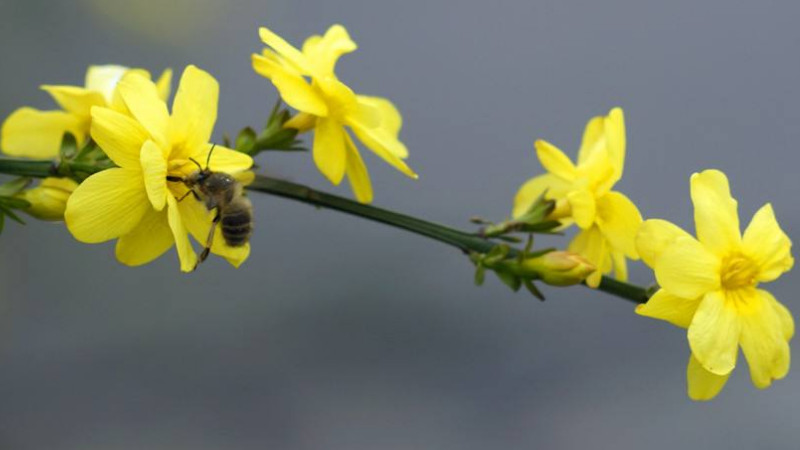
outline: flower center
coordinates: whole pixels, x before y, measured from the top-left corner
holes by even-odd
[[[740,254],[734,254],[727,257],[723,260],[721,274],[721,285],[728,290],[732,290],[755,285],[758,272],[758,266],[749,258]]]

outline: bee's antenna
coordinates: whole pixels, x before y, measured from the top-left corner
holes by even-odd
[[[194,163],[194,164],[198,166],[198,167],[201,171],[204,170],[203,168],[195,159],[190,157],[189,160]]]
[[[206,169],[208,169],[210,163],[210,159],[216,144],[212,144],[212,148],[210,150],[208,156],[207,154]]]

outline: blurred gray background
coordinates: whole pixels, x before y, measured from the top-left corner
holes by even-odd
[[[239,271],[214,258],[191,275],[179,274],[174,252],[145,267],[132,269],[115,262],[112,243],[92,246],[77,243],[59,223],[8,224],[0,240],[0,449],[282,449],[763,448],[796,448],[800,434],[800,370],[763,392],[753,388],[743,360],[723,393],[710,404],[693,403],[685,397],[685,366],[689,353],[683,330],[634,315],[632,303],[582,288],[548,289],[544,304],[524,293],[513,294],[492,277],[481,289],[472,285],[472,268],[462,255],[445,246],[380,225],[264,195],[253,195],[257,222],[251,258]],[[790,236],[800,236],[798,162],[800,79],[798,3],[787,1],[599,1],[283,0],[80,1],[2,0],[0,7],[0,116],[24,104],[49,109],[53,104],[36,86],[45,83],[80,84],[88,64],[117,63],[159,70],[194,63],[216,75],[222,86],[217,136],[263,122],[277,95],[269,82],[251,72],[249,54],[260,49],[256,27],[266,25],[296,44],[334,23],[345,23],[361,49],[339,61],[339,76],[359,92],[390,97],[403,112],[411,165],[422,175],[417,182],[405,178],[372,155],[366,156],[376,188],[376,204],[465,228],[471,215],[503,219],[519,184],[541,171],[531,145],[536,136],[551,140],[574,157],[586,120],[619,104],[626,109],[629,158],[620,188],[650,217],[665,217],[691,230],[688,175],[713,166],[729,174],[744,224],[762,203],[771,201]],[[265,172],[350,196],[348,188],[330,188],[307,155],[269,154],[258,159]],[[800,311],[798,275],[791,273],[769,287],[797,315]],[[631,279],[646,285],[653,275],[636,263]]]

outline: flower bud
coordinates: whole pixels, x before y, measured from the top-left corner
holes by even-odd
[[[71,194],[78,185],[74,180],[66,178],[45,178],[37,187],[20,192],[16,197],[24,200],[30,203],[30,206],[25,209],[25,212],[34,217],[42,220],[53,221],[59,221],[63,220],[67,201]]]
[[[579,283],[596,270],[596,267],[587,260],[578,254],[566,251],[552,251],[540,256],[523,260],[520,264],[521,271],[539,279],[546,284],[557,286],[567,286]]]

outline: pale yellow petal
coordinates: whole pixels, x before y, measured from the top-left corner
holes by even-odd
[[[133,116],[148,132],[154,141],[163,147],[167,147],[167,129],[169,121],[169,115],[166,104],[160,97],[156,85],[150,80],[138,74],[132,73],[127,75],[119,82],[118,91],[128,109]]]
[[[622,281],[628,281],[628,273],[627,262],[625,254],[621,252],[616,251],[612,251],[611,254],[612,263],[615,279]]]
[[[626,148],[626,134],[623,110],[617,107],[612,109],[604,119],[604,125],[607,151],[612,165],[614,168],[615,174],[614,178],[617,180],[622,177],[624,167]]]
[[[527,212],[538,198],[547,191],[549,198],[554,188],[563,187],[565,182],[560,178],[548,173],[549,174],[540,175],[530,179],[521,186],[514,199],[513,212],[513,217],[518,218]]]
[[[190,64],[184,71],[180,80],[173,104],[170,122],[170,134],[171,142],[182,144],[186,152],[191,152],[204,146],[210,141],[217,115],[219,92],[218,82],[208,73]]]
[[[578,155],[578,164],[581,165],[585,163],[593,154],[599,151],[605,151],[606,147],[604,117],[602,116],[595,116],[587,124],[585,128],[580,149]]]
[[[655,265],[655,275],[659,285],[676,295],[685,298],[699,298],[708,292],[718,289],[720,285],[720,261],[718,257],[706,250],[704,246],[691,237],[679,237],[668,247],[664,250],[658,258]]]
[[[255,71],[270,80],[279,92],[283,101],[297,110],[317,116],[328,116],[328,107],[324,98],[300,75],[287,70],[277,62],[260,55],[252,54],[252,64]]]
[[[202,164],[206,165],[213,171],[233,174],[251,169],[254,163],[253,158],[247,154],[218,145],[213,145],[213,152],[211,143],[203,147],[207,149],[193,155],[193,158]]]
[[[73,135],[78,142],[83,142],[88,131],[87,124],[69,113],[58,111],[40,111],[32,108],[24,107],[13,112],[3,123],[0,133],[0,147],[6,155],[33,158],[55,158],[59,153],[64,134],[69,133]]]
[[[747,359],[753,384],[757,387],[762,389],[770,386],[773,380],[782,379],[788,373],[790,362],[790,356],[789,347],[784,335],[784,326],[778,313],[773,306],[773,298],[767,291],[753,290],[753,296],[746,301],[754,303],[741,312],[741,344],[744,355]]]
[[[66,111],[76,116],[88,119],[92,106],[106,106],[106,100],[101,93],[84,88],[72,86],[43,85],[41,88],[50,94],[56,102]]]
[[[345,132],[342,125],[334,119],[326,118],[320,118],[315,129],[315,133],[313,145],[313,158],[317,167],[333,184],[338,185],[341,181],[345,173],[346,167],[346,153],[344,137]]]
[[[298,133],[303,133],[312,130],[316,125],[317,117],[311,114],[303,112],[299,112],[293,116],[288,120],[284,124],[284,128],[291,128],[296,129]]]
[[[140,167],[140,153],[142,145],[149,139],[148,133],[137,121],[126,115],[108,108],[97,107],[92,109],[92,125],[91,130],[92,138],[113,162],[121,167],[135,169]]]
[[[302,53],[310,63],[314,65],[315,72],[325,74],[333,73],[335,65],[339,57],[344,54],[352,52],[357,49],[357,44],[353,42],[345,28],[337,24],[330,27],[326,32],[324,36],[313,36],[307,39],[304,44]]]
[[[180,264],[181,271],[186,272],[191,272],[195,267],[197,263],[197,256],[190,242],[187,228],[183,221],[176,199],[171,195],[167,195],[167,202],[168,223],[172,233],[175,242]]]
[[[754,261],[759,267],[758,280],[762,282],[772,281],[791,268],[794,262],[791,252],[792,242],[780,227],[775,217],[772,206],[768,203],[756,213],[745,231],[742,243],[744,253]]]
[[[642,218],[638,209],[628,197],[621,193],[614,191],[597,198],[597,215],[596,220],[601,230],[613,249],[623,252],[628,257],[635,260],[639,257],[635,243],[636,235],[642,223]]]
[[[156,82],[157,89],[159,98],[166,103],[169,98],[171,91],[171,84],[173,72],[172,69],[165,69],[162,73]]]
[[[692,237],[679,227],[667,221],[659,219],[650,219],[643,222],[638,231],[635,239],[635,243],[638,253],[642,259],[649,267],[654,268],[657,260],[661,253],[671,245],[676,240],[681,237],[690,238]]]
[[[719,375],[715,374],[704,369],[697,359],[691,354],[687,369],[687,391],[688,395],[692,400],[699,401],[705,401],[713,399],[722,389],[725,385],[730,375],[731,374]]]
[[[700,302],[688,330],[688,338],[692,352],[705,369],[717,375],[726,375],[735,368],[738,350],[738,344],[742,328],[742,322],[739,317],[735,303],[736,299],[728,299],[725,291],[713,291],[706,294]]]
[[[611,259],[607,242],[598,228],[594,226],[578,233],[569,245],[568,250],[584,257],[598,269],[585,279],[588,286],[595,288],[599,285],[603,274],[609,272],[611,267]]]
[[[262,41],[295,68],[306,75],[312,75],[313,71],[313,65],[307,61],[306,57],[296,48],[266,27],[259,28],[259,35]]]
[[[576,168],[566,155],[556,147],[548,142],[543,140],[536,140],[535,145],[538,158],[543,167],[549,172],[566,180],[573,180],[576,175]]]
[[[352,190],[358,201],[362,203],[371,203],[373,199],[373,193],[371,181],[365,164],[349,134],[345,132],[345,146],[347,154],[346,159],[346,173]]]
[[[640,315],[657,319],[664,320],[682,328],[688,328],[702,298],[688,299],[676,296],[663,288],[659,290],[644,304],[637,305],[636,313]]]
[[[397,139],[402,126],[402,117],[394,104],[387,99],[379,97],[373,97],[358,95],[356,98],[362,112],[367,111],[375,117],[371,119],[362,117],[362,123],[367,124],[374,121],[372,128],[379,128],[388,136],[392,137],[398,143],[391,147],[393,152],[400,158],[408,158],[408,151],[404,144]],[[364,116],[364,113],[359,116]]]
[[[162,210],[166,204],[166,198],[168,194],[166,177],[167,175],[167,163],[162,150],[154,141],[147,140],[142,147],[140,159],[146,193],[154,209],[158,211]]]
[[[795,328],[794,321],[791,312],[782,304],[774,298],[771,293],[765,290],[759,290],[759,294],[764,301],[770,304],[781,323],[781,327],[785,340],[788,341],[792,339]]]
[[[349,122],[348,124],[356,135],[364,144],[368,148],[396,169],[415,180],[419,176],[398,156],[405,152],[405,146],[395,138],[379,128],[368,128],[357,122]]]
[[[567,196],[567,200],[571,208],[572,213],[571,215],[577,225],[582,229],[586,229],[594,224],[596,215],[596,203],[593,194],[586,190],[578,190],[570,192]]]
[[[691,178],[691,196],[694,206],[694,215],[697,234],[698,239],[707,247],[719,255],[723,256],[733,250],[737,250],[740,246],[741,240],[736,200],[731,197],[728,180],[724,173],[713,169],[693,174]]]
[[[113,239],[128,233],[139,223],[147,210],[151,208],[142,180],[141,171],[121,168],[113,168],[94,174],[81,183],[68,199],[65,215],[66,226],[76,239],[86,243],[98,243]]]
[[[127,67],[116,65],[93,65],[88,68],[85,80],[85,87],[89,90],[97,92],[101,94],[105,100],[106,105],[110,105],[112,101],[114,91],[118,83],[129,69]]]
[[[166,211],[155,211],[151,209],[146,212],[137,226],[130,232],[120,237],[116,245],[116,257],[121,263],[131,266],[137,266],[149,263],[159,257],[174,245],[174,238],[168,222]]]

